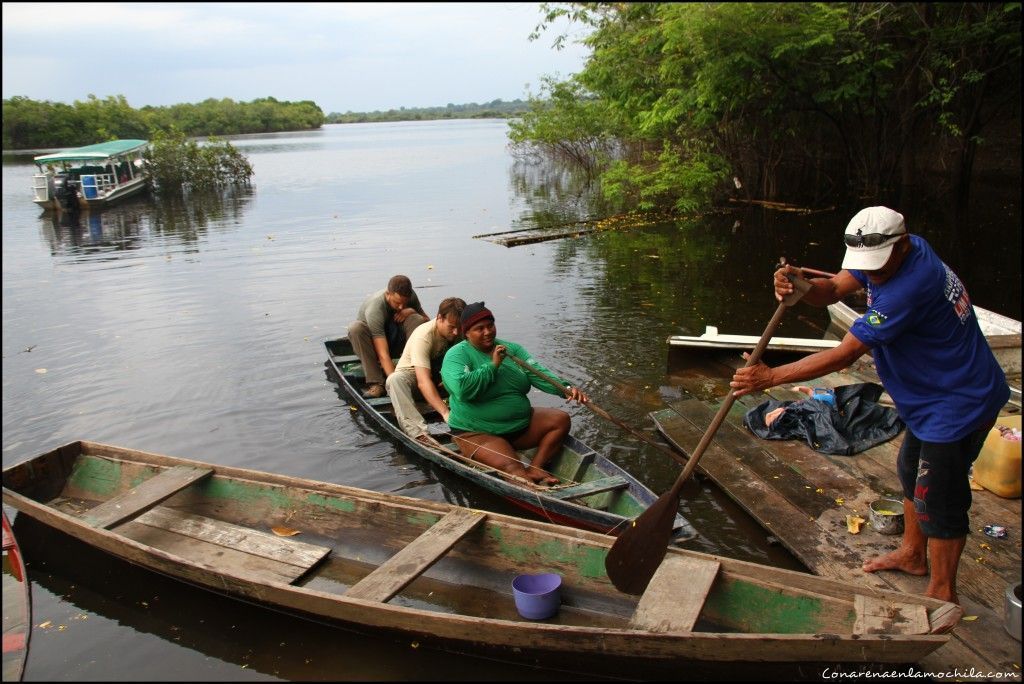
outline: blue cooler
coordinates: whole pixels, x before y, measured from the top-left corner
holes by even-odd
[[[98,196],[98,190],[95,175],[82,175],[81,178],[82,191],[85,199],[96,199]]]

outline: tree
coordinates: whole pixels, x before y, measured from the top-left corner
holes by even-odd
[[[986,126],[997,116],[1020,116],[1020,4],[972,3],[571,3],[547,6],[537,36],[561,16],[588,27],[591,53],[582,71],[561,85],[549,84],[549,91],[574,94],[552,99],[549,108],[536,111],[529,128],[512,129],[512,141],[555,148],[549,128],[582,106],[601,111],[600,128],[589,135],[615,138],[620,156],[584,161],[598,170],[605,190],[615,193],[632,183],[638,202],[652,201],[652,184],[677,197],[676,206],[690,206],[704,197],[736,190],[724,181],[735,174],[747,189],[764,199],[791,198],[811,202],[860,198],[897,202],[922,168],[953,167],[948,179],[965,200],[974,156]],[[576,129],[569,127],[565,139],[576,140]]]

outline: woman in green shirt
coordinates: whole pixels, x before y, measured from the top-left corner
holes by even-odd
[[[463,454],[512,475],[546,485],[558,483],[557,479],[544,470],[544,466],[560,449],[570,429],[570,416],[563,410],[542,407],[533,408],[527,396],[531,386],[551,394],[584,403],[590,399],[579,389],[563,382],[557,387],[538,379],[515,364],[503,362],[505,355],[510,354],[534,366],[543,373],[555,375],[534,360],[524,348],[517,344],[497,338],[494,316],[482,301],[466,306],[461,317],[462,329],[465,339],[448,350],[443,361],[441,374],[444,385],[450,396],[450,413],[448,421],[455,440]],[[527,468],[517,457],[516,450],[538,447],[535,455]]]

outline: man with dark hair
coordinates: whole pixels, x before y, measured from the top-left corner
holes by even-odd
[[[384,382],[395,370],[393,358],[401,356],[408,338],[417,327],[428,320],[407,276],[397,274],[389,280],[387,288],[369,295],[361,306],[356,319],[348,326],[348,335],[355,353],[361,361],[367,386],[366,395],[372,398],[383,397],[386,393]]]
[[[870,350],[880,378],[908,429],[897,460],[897,472],[903,488],[905,524],[902,545],[890,553],[867,560],[861,568],[866,572],[893,570],[916,575],[930,575],[926,596],[957,603],[956,575],[969,527],[968,511],[972,501],[968,473],[1010,392],[1004,376],[980,328],[965,286],[922,237],[908,232],[902,215],[886,207],[868,207],[854,216],[845,230],[846,252],[840,273],[829,278],[814,278],[802,301],[818,307],[833,303],[863,287],[867,292],[869,310],[853,324],[839,346],[772,369],[761,363],[736,371],[731,384],[736,396],[790,382],[815,378],[844,368]],[[800,274],[800,270],[787,265],[774,273],[774,289],[779,300],[794,291],[789,276]]]
[[[414,438],[427,434],[427,426],[414,401],[417,393],[447,421],[450,410],[439,395],[440,367],[446,351],[459,337],[461,315],[466,305],[461,298],[446,298],[441,302],[435,320],[426,322],[416,328],[410,336],[395,371],[388,376],[386,383],[387,393],[391,398],[398,424],[405,433]]]

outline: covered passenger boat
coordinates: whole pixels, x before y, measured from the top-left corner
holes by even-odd
[[[147,175],[144,154],[150,144],[146,140],[128,139],[110,141],[33,157],[40,173],[33,176],[34,202],[45,210],[76,212],[80,210],[105,207],[142,192],[146,187]]]

